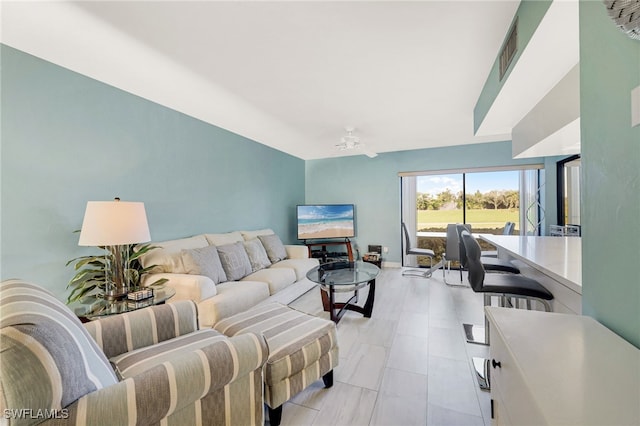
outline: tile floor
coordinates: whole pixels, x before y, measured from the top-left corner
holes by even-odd
[[[338,324],[338,334],[340,349],[340,363],[336,369],[333,388],[325,389],[320,379],[284,405],[282,425],[490,425],[490,394],[478,389],[471,362],[473,356],[488,357],[488,347],[466,343],[462,323],[482,324],[482,297],[468,288],[450,287],[444,284],[440,270],[430,279],[401,276],[401,269],[384,269],[377,281],[376,297],[372,318],[368,319],[349,311]],[[328,317],[322,310],[318,288],[314,289],[290,305],[313,315]],[[458,278],[453,270],[451,280]]]

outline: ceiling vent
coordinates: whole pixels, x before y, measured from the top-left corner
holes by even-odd
[[[517,35],[518,21],[517,18],[513,25],[505,42],[502,50],[500,54],[500,80],[502,80],[505,74],[517,51]]]

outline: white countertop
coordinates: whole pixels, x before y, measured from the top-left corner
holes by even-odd
[[[512,358],[517,365],[513,366],[503,361],[502,371],[522,375],[526,387],[532,396],[532,403],[540,409],[549,425],[640,425],[640,351],[590,317],[514,309],[488,307],[484,309],[490,322],[495,325],[498,336],[505,343]]]
[[[507,251],[511,256],[550,276],[578,294],[582,294],[581,237],[554,237],[502,235],[478,234],[479,238]]]

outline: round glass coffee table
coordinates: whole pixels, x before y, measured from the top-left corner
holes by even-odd
[[[308,279],[320,285],[324,310],[329,312],[331,320],[337,323],[347,310],[358,312],[370,319],[375,297],[375,280],[381,271],[375,264],[359,261],[354,262],[334,262],[322,264],[310,270],[306,275]],[[363,306],[356,305],[358,298],[358,291],[365,286],[369,286],[367,299]],[[353,296],[346,302],[335,302],[335,294],[340,292],[354,292]]]

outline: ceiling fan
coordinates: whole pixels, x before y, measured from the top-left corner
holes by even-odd
[[[365,144],[361,142],[359,137],[354,134],[355,128],[350,126],[345,128],[347,134],[341,138],[340,143],[335,145],[337,149],[341,151],[354,150],[358,150],[369,157],[372,158],[376,157],[378,154],[372,151],[366,149]]]

